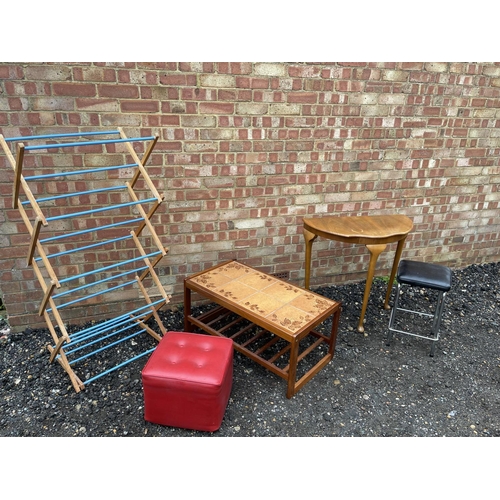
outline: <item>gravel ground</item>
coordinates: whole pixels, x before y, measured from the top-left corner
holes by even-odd
[[[235,351],[233,388],[221,428],[216,432],[210,433],[160,426],[144,421],[141,372],[147,358],[142,358],[91,383],[80,394],[74,391],[68,377],[57,363],[50,364],[46,346],[52,340],[47,330],[27,330],[18,334],[10,333],[5,320],[0,325],[0,389],[1,393],[0,436],[50,436],[61,437],[84,436],[187,437],[191,436],[222,437],[334,437],[339,436],[500,437],[500,339],[499,334],[500,316],[499,263],[472,266],[453,272],[453,286],[446,299],[441,335],[434,358],[429,356],[431,342],[408,336],[397,335],[390,346],[386,345],[389,312],[382,308],[386,287],[384,280],[375,279],[366,316],[366,336],[356,331],[365,282],[315,289],[317,293],[341,301],[343,305],[334,360],[291,399],[286,399],[286,382]],[[410,289],[404,296],[410,306],[423,304],[429,309],[433,296]],[[182,310],[162,314],[167,330],[183,330]]]

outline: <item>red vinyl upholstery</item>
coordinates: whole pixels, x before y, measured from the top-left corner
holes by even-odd
[[[167,332],[154,351],[142,371],[142,378],[144,393],[144,417],[146,421],[162,425],[205,431],[215,431],[220,428],[231,392],[233,373],[233,343],[231,339],[202,334],[182,332]]]

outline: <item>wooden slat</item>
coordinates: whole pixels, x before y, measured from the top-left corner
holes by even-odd
[[[138,165],[138,169],[142,175],[145,181],[153,194],[160,203],[161,197],[153,183],[150,178],[144,166],[139,158],[135,152],[131,144],[128,142],[124,143],[128,150],[134,161]],[[123,128],[119,127],[120,136],[124,139],[128,138],[123,131]],[[137,171],[135,175],[138,175]]]
[[[21,179],[22,175],[22,168],[24,157],[25,148],[23,143],[17,143],[17,153],[15,167],[14,172],[15,170],[15,177],[13,191],[13,207],[18,209],[18,200],[20,188]]]
[[[68,337],[68,342],[71,340],[69,335],[64,325],[64,322],[58,310],[57,311],[57,307],[52,298],[49,298],[49,303],[52,310],[52,312],[61,331],[61,334]]]
[[[160,262],[163,257],[163,255],[158,255],[153,261],[151,265],[152,268],[155,268],[158,263],[159,262]],[[148,266],[148,269],[144,270],[142,274],[140,276],[140,280],[143,281],[147,276],[149,273],[150,269]],[[166,248],[165,249],[168,253],[168,248]]]
[[[21,179],[21,183],[24,192],[30,203],[32,208],[35,213],[35,216],[41,220],[43,225],[46,226],[48,224],[45,217],[29,187],[23,176]],[[20,204],[18,208],[22,208]]]
[[[261,347],[254,352],[257,354],[259,354],[263,353],[275,344],[281,339],[275,335],[271,340]]]
[[[153,338],[159,342],[159,341],[163,338],[159,335],[141,320],[135,319],[136,322],[140,327],[145,329]],[[159,327],[163,326],[162,322],[161,324],[160,322]]]
[[[153,141],[149,144],[148,148],[143,156],[141,160],[142,164],[145,166],[158,140],[158,135],[156,135]],[[137,169],[131,182],[132,186],[134,186],[138,179],[140,175],[140,171],[141,170]]]
[[[261,329],[259,329],[255,335],[246,341],[240,344],[242,347],[246,347],[248,346],[255,341],[263,336],[266,332],[265,330]]]
[[[70,378],[73,387],[77,393],[84,389],[85,387],[84,383],[79,379],[71,367],[65,355],[63,350],[61,348],[59,355],[56,359],[66,372]],[[50,345],[48,348],[49,352],[52,353],[53,349]]]
[[[46,322],[48,326],[48,328],[52,336],[54,343],[58,342],[60,337],[58,336],[57,332],[56,332],[51,319],[49,315],[45,310],[43,314]]]
[[[162,284],[156,272],[152,266],[149,258],[145,257],[147,255],[141,243],[133,231],[131,231],[133,238],[137,248],[143,257],[146,264],[148,267],[150,277],[151,276],[163,298],[168,301],[171,299],[164,289]],[[138,282],[140,283],[143,281],[138,276]]]
[[[6,156],[7,156],[12,168],[15,170],[15,166],[16,162],[14,157],[9,147],[9,146],[5,140],[4,136],[0,133],[0,144],[2,147]]]
[[[163,335],[167,332],[158,314],[157,313],[157,309],[152,304],[152,302],[143,284],[138,280],[137,281],[145,299],[147,303],[151,305],[152,313]],[[165,304],[163,304],[162,304],[158,306],[161,307]],[[168,303],[168,298],[165,303]]]
[[[60,287],[59,281],[48,259],[41,243],[37,240],[36,247],[41,258],[50,276],[51,280],[55,282],[57,287]],[[19,205],[18,209],[21,215],[30,235],[31,235],[34,230],[28,217],[22,205]],[[33,263],[36,261],[32,261]]]
[[[40,218],[44,226],[48,224],[36,201],[27,183],[22,175],[21,175],[20,179],[21,185],[26,196],[30,202],[34,211],[36,216]],[[3,136],[0,133],[0,144],[2,147],[14,171],[15,171],[16,167],[16,161],[10,150],[8,145]]]
[[[36,247],[39,240],[39,236],[42,225],[42,221],[37,217],[35,220],[28,252],[27,263],[29,265],[31,265]]]
[[[155,242],[159,251],[161,251],[164,256],[167,252],[156,233],[156,232],[149,219],[149,215],[146,213],[141,204],[135,206],[139,211],[144,220],[142,224],[146,224],[151,234],[151,236]],[[131,198],[135,203],[140,201],[128,181],[126,184]],[[140,230],[138,233],[134,231],[134,234],[140,235]]]
[[[68,337],[61,336],[55,346],[51,351],[49,361],[51,364],[60,351],[64,342],[69,341]]]
[[[44,295],[44,297],[40,305],[39,310],[39,316],[42,316],[47,307],[47,305],[51,296],[53,292],[56,287],[56,284],[52,281],[48,287],[47,286]]]
[[[156,201],[151,208],[147,214],[147,217],[145,217],[145,220],[140,223],[136,230],[136,235],[140,235],[143,230],[146,226],[146,220],[149,221],[152,217],[161,204],[160,202]],[[164,201],[164,197],[162,197],[162,201]]]

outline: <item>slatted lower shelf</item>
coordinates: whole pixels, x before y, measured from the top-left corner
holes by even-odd
[[[218,306],[197,316],[188,315],[187,319],[190,323],[205,332],[214,335],[233,339],[235,349],[282,378],[288,381],[289,359],[291,344],[285,340],[221,306]],[[302,384],[301,379],[307,377],[312,370],[318,370],[332,358],[328,354],[330,338],[313,329],[308,335],[301,340],[297,366],[298,385]]]

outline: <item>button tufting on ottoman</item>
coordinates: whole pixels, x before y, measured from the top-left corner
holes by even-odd
[[[144,393],[144,417],[147,421],[162,425],[205,431],[214,431],[220,428],[232,388],[233,366],[233,343],[231,339],[202,334],[182,332],[167,332],[158,345],[143,369],[142,378]]]

